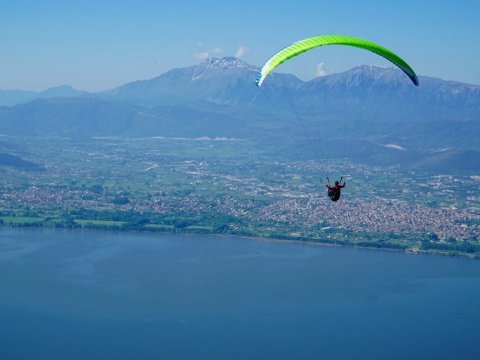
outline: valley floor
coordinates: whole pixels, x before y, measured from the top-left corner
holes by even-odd
[[[45,165],[43,170],[1,166],[2,192],[0,196],[0,220],[6,226],[33,226],[179,232],[219,233],[283,239],[290,239],[410,251],[475,256],[480,256],[480,178],[475,176],[428,175],[402,171],[395,167],[372,167],[346,160],[289,160],[265,151],[256,150],[252,144],[236,140],[203,140],[153,139],[96,139],[80,142],[67,139],[34,139],[29,141],[29,161]],[[343,175],[348,183],[338,203],[329,201],[323,184],[327,175],[332,179]],[[9,139],[13,144],[20,139]]]

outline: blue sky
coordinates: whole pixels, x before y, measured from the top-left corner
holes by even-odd
[[[130,81],[155,77],[170,69],[198,64],[204,56],[239,56],[248,63],[259,66],[271,55],[294,41],[311,36],[337,33],[366,38],[389,48],[404,58],[419,74],[476,84],[480,84],[480,24],[480,0],[404,1],[323,1],[317,0],[273,1],[247,0],[231,2],[223,0],[175,1],[120,0],[116,1],[66,0],[50,0],[34,1],[14,0],[0,6],[0,89],[20,89],[39,90],[62,84],[69,84],[79,89],[93,91],[111,88]],[[303,79],[310,79],[318,75],[344,71],[361,64],[389,66],[385,59],[361,50],[335,46],[313,50],[281,66],[279,71],[292,73]]]

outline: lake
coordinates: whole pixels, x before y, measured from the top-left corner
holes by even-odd
[[[131,233],[0,228],[0,359],[312,359],[480,359],[480,261],[476,260],[313,245],[304,243],[264,241],[222,236]]]

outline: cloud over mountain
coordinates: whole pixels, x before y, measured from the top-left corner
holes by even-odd
[[[235,137],[277,144],[294,154],[305,156],[313,155],[312,143],[321,144],[340,156],[374,159],[382,164],[406,163],[438,168],[440,163],[464,163],[474,170],[477,165],[474,154],[480,154],[480,86],[420,76],[420,87],[413,86],[408,78],[398,69],[361,66],[342,73],[330,74],[305,82],[290,74],[272,73],[261,88],[255,87],[255,79],[258,69],[235,57],[220,58],[207,58],[198,65],[171,70],[153,79],[128,83],[110,91],[84,95],[71,93],[69,98],[61,96],[67,89],[60,89],[60,97],[41,99],[22,105],[0,108],[0,132],[4,134],[36,136],[113,136]],[[434,151],[448,147],[447,153],[438,154]]]

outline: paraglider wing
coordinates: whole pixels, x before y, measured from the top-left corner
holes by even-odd
[[[328,45],[343,45],[361,48],[372,52],[385,58],[401,69],[417,87],[419,84],[418,78],[412,68],[402,59],[397,55],[388,49],[370,41],[350,36],[340,35],[325,35],[313,37],[296,42],[282,50],[270,58],[263,66],[257,76],[256,82],[257,86],[261,86],[267,76],[278,66],[284,62],[302,53],[317,47]]]

